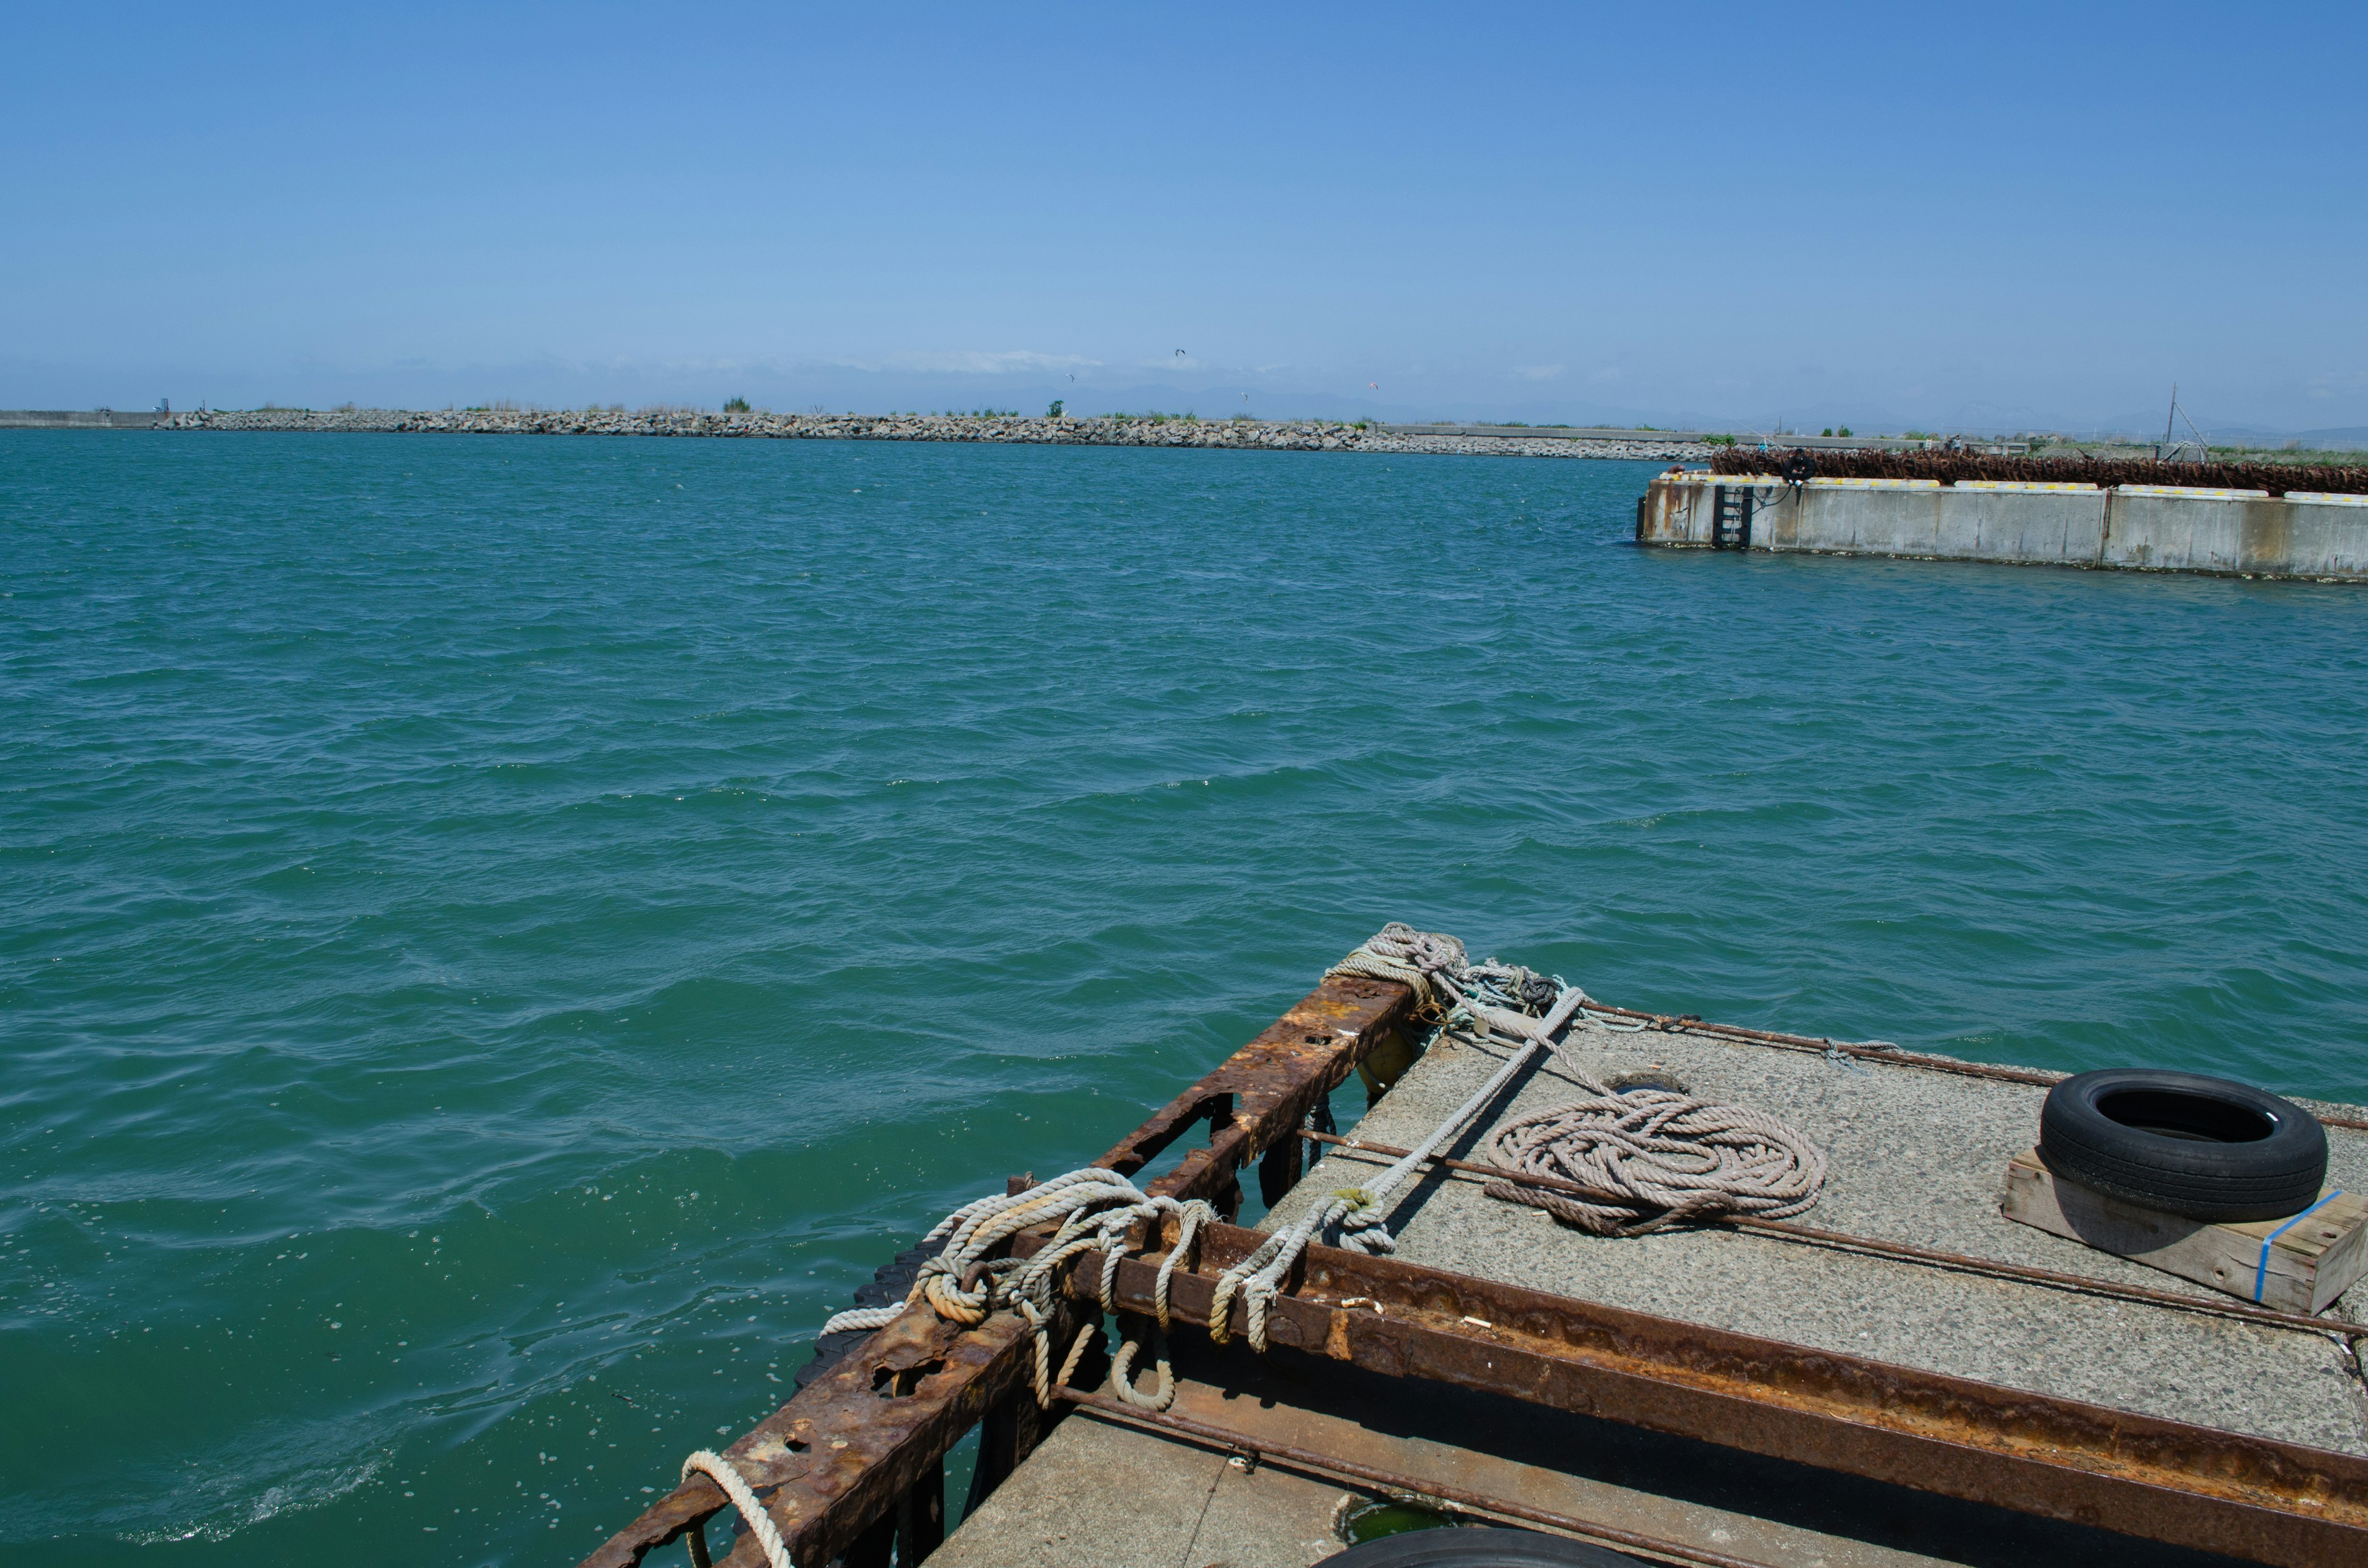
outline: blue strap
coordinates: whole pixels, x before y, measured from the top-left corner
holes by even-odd
[[[2253,1300],[2257,1305],[2261,1301],[2268,1261],[2271,1244],[2285,1231],[2342,1195],[2340,1190],[2329,1193],[2304,1210],[2296,1214],[2267,1236],[2262,1243],[2257,1271]]]

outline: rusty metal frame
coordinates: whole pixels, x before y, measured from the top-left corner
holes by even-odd
[[[2368,1559],[2368,1460],[2112,1409],[1702,1326],[1319,1244],[1308,1249],[1297,1286],[1269,1308],[1269,1344],[1395,1376],[1429,1380],[2020,1512],[2297,1568]],[[1205,1234],[1198,1270],[1173,1273],[1170,1300],[1175,1317],[1205,1326],[1217,1275],[1257,1247],[1261,1233],[1224,1224]],[[1122,1310],[1150,1312],[1161,1254],[1123,1262],[1116,1284]],[[1235,1330],[1247,1327],[1237,1301]]]
[[[1272,1344],[1391,1375],[1436,1381],[2004,1508],[2300,1568],[2368,1557],[2368,1460],[1744,1335],[1319,1245],[1268,1318]],[[899,1518],[911,1562],[935,1539],[916,1518],[942,1520],[942,1458],[972,1426],[985,1421],[996,1470],[1019,1462],[1041,1430],[1029,1381],[1031,1341],[1018,1318],[1002,1314],[973,1331],[912,1313],[880,1332],[727,1450],[757,1491],[801,1565],[883,1563]],[[1096,1162],[1133,1176],[1205,1120],[1211,1134],[1148,1188],[1238,1213],[1240,1171],[1256,1160],[1269,1193],[1297,1179],[1306,1116],[1390,1032],[1413,1016],[1409,987],[1346,975],[1325,983]],[[729,1505],[701,1475],[676,1489],[585,1561],[584,1568],[628,1568]],[[1195,1269],[1173,1275],[1176,1316],[1204,1325],[1217,1274],[1258,1244],[1259,1233],[1228,1224],[1211,1228]],[[1128,1310],[1149,1310],[1159,1254],[1123,1263],[1116,1285]],[[1656,1019],[1664,1027],[1749,1037],[1691,1020]],[[726,1568],[757,1562],[753,1540],[742,1540]],[[1044,1238],[1023,1233],[1012,1250],[1031,1254]]]
[[[1208,1199],[1230,1214],[1238,1211],[1238,1174],[1253,1158],[1287,1162],[1292,1185],[1297,1178],[1300,1147],[1296,1133],[1320,1099],[1339,1085],[1381,1040],[1413,1016],[1413,993],[1403,983],[1356,975],[1331,976],[1267,1029],[1170,1103],[1095,1163],[1133,1176],[1190,1128],[1205,1119],[1212,1129],[1207,1145],[1189,1150],[1178,1166],[1148,1185],[1152,1194]]]

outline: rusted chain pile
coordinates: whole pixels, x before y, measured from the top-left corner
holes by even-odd
[[[1724,476],[1804,472],[1810,477],[1914,479],[1952,483],[1962,480],[2033,483],[2092,483],[2103,487],[2124,484],[2263,490],[2275,496],[2288,493],[2368,494],[2368,466],[2314,466],[2258,462],[2180,463],[2144,460],[2020,457],[1958,451],[1765,451],[1740,446],[1717,452],[1711,460],[1711,472]]]

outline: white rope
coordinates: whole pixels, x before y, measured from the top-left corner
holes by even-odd
[[[1435,1002],[1429,976],[1443,971],[1460,971],[1468,967],[1467,954],[1460,939],[1443,934],[1421,932],[1401,922],[1391,922],[1327,971],[1327,976],[1342,973],[1364,974],[1407,983],[1415,989],[1418,1006]]]
[[[790,1553],[777,1528],[744,1478],[728,1460],[709,1449],[692,1452],[683,1462],[680,1476],[686,1482],[695,1472],[705,1473],[721,1486],[759,1542],[769,1568],[793,1568]],[[696,1525],[691,1528],[696,1532],[704,1527]]]
[[[1156,1238],[1161,1218],[1173,1214],[1178,1222],[1178,1239],[1161,1265],[1154,1290],[1162,1393],[1144,1407],[1164,1410],[1173,1400],[1173,1380],[1166,1348],[1170,1284],[1175,1269],[1193,1256],[1201,1229],[1216,1217],[1207,1201],[1147,1195],[1118,1171],[1086,1166],[1013,1195],[993,1194],[958,1209],[931,1231],[924,1243],[946,1242],[939,1255],[924,1262],[905,1303],[839,1312],[824,1324],[823,1333],[882,1328],[916,1302],[925,1302],[942,1319],[974,1326],[1006,1306],[1026,1317],[1036,1336],[1035,1381],[1038,1402],[1048,1409],[1053,1402],[1051,1339],[1058,1270],[1072,1258],[1092,1250],[1104,1255],[1097,1288],[1103,1311],[1115,1312],[1117,1275],[1134,1226],[1142,1222]],[[1057,1219],[1061,1224],[1049,1243],[1030,1259],[989,1258],[988,1255],[1019,1232]],[[1056,1382],[1066,1384],[1095,1326],[1088,1324],[1074,1338]],[[1120,1392],[1130,1403],[1145,1404],[1130,1386]]]
[[[1175,1398],[1175,1379],[1167,1346],[1167,1331],[1161,1324],[1154,1324],[1149,1331],[1157,1378],[1156,1392],[1146,1395],[1134,1387],[1135,1359],[1143,1344],[1138,1338],[1122,1335],[1119,1348],[1113,1357],[1110,1372],[1111,1392],[1124,1403],[1155,1412],[1167,1409]]]

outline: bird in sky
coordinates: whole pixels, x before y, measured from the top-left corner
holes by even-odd
[[[1369,382],[1369,387],[1372,390],[1379,390],[1378,383]]]
[[[1186,357],[1186,350],[1179,348],[1174,352],[1176,357]]]

